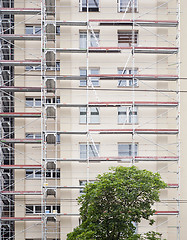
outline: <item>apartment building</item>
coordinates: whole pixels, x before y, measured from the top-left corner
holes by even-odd
[[[0,148],[1,198],[0,211],[1,239],[48,240],[64,240],[69,232],[80,223],[79,208],[76,198],[82,193],[85,182],[95,181],[97,175],[106,171],[112,166],[136,166],[141,169],[146,169],[160,173],[163,179],[168,185],[167,189],[161,191],[160,196],[161,201],[155,205],[155,226],[149,226],[145,220],[137,226],[137,232],[141,233],[153,230],[161,232],[167,240],[184,240],[186,235],[185,222],[186,198],[185,183],[185,149],[186,134],[185,125],[187,116],[185,112],[185,76],[185,55],[186,19],[184,10],[187,5],[184,1],[176,0],[62,0],[23,1],[13,0],[1,0],[0,16],[1,26],[0,42],[1,48],[0,70],[1,74],[1,108],[0,115],[1,131]]]

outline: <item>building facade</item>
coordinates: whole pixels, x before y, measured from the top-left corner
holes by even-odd
[[[0,164],[1,184],[0,211],[1,239],[21,239],[30,240],[49,239],[64,240],[69,232],[80,223],[77,198],[81,193],[86,182],[94,181],[97,175],[106,171],[112,166],[136,166],[141,169],[147,169],[161,174],[162,178],[169,186],[159,194],[161,201],[155,205],[155,225],[151,226],[145,221],[137,225],[137,233],[143,233],[153,230],[163,233],[163,237],[170,240],[184,240],[186,235],[185,222],[185,201],[186,197],[185,184],[186,124],[185,101],[186,97],[185,64],[186,60],[185,51],[186,47],[185,12],[186,2],[178,0],[109,0],[51,0],[33,1],[1,0],[0,16],[1,28],[0,38],[1,48],[0,70],[1,74],[1,104],[0,119],[1,127],[0,150],[1,160]]]

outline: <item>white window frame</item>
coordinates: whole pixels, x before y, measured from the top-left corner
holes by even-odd
[[[36,170],[38,169],[32,170],[29,169],[25,171],[26,177],[26,179],[30,180],[31,179],[41,179],[41,170]],[[51,174],[48,177],[46,172],[46,177],[48,179],[60,179],[60,168],[55,169],[57,170],[50,169],[52,170],[47,170],[45,171]],[[56,175],[56,177],[53,177],[53,175]],[[30,172],[29,174],[27,173]]]
[[[138,152],[138,143],[134,143],[134,146],[133,145],[133,143],[124,143],[120,142],[119,144],[118,142],[118,156],[120,157],[124,157],[128,156],[126,157],[130,156],[129,157],[133,156],[133,149],[134,147],[135,153],[134,151],[134,156],[137,156]],[[124,152],[124,155],[122,150],[121,152],[120,146],[123,146],[124,148],[128,148],[128,151]]]
[[[133,106],[121,106],[119,107],[118,108],[118,124],[137,124],[138,122],[138,108],[136,107],[135,106],[133,110]]]
[[[89,31],[89,39],[88,43],[89,45],[88,47],[98,47],[99,45],[100,31],[98,30],[92,30],[94,31]],[[83,30],[80,30],[79,33],[79,48],[81,49],[85,49],[87,48],[87,31]]]
[[[31,205],[29,204],[25,206],[25,213],[26,215],[41,214],[42,212],[42,206],[40,205]],[[46,213],[51,214],[53,214],[54,212],[52,211],[56,211],[55,213],[60,213],[60,203],[59,205],[55,206],[57,205],[47,205],[46,208]],[[35,209],[37,209],[37,207],[41,208],[41,211],[39,212]],[[32,211],[28,211],[29,207],[32,207],[33,209]]]
[[[99,87],[100,85],[100,81],[99,83],[100,78],[98,77],[89,77],[88,84],[87,82],[88,86],[93,87],[91,86],[95,87]],[[92,68],[91,66],[89,69],[89,74],[87,75],[95,75],[99,74],[100,70],[100,68],[94,67]],[[87,74],[87,71],[85,67],[83,67],[79,69],[80,73],[80,76],[85,76],[86,78]],[[88,81],[85,80],[80,80],[80,87],[84,87],[86,86],[86,82]]]
[[[41,107],[41,98],[37,97],[28,97],[30,96],[26,97],[25,102],[26,107]],[[31,102],[31,98],[33,103],[32,105],[29,105],[27,102],[29,98]]]
[[[41,133],[25,133],[25,138],[28,139],[41,139]],[[38,136],[37,137],[37,135],[38,135]]]
[[[39,25],[26,25],[25,28],[25,34],[32,35],[41,35],[41,26]],[[32,28],[32,32],[31,30],[32,33],[27,33],[28,28]]]
[[[133,83],[133,79],[119,79],[118,82],[118,87],[133,87],[133,84],[134,86],[134,87],[138,87],[138,81],[135,77],[134,79],[134,84]],[[122,69],[124,68],[118,68],[118,74],[121,75],[134,75],[132,74],[136,75],[138,72],[138,68],[134,68],[134,70],[131,68]]]
[[[86,124],[87,122],[87,109],[88,111],[88,123],[91,124],[99,124],[100,122],[100,109],[97,107],[89,107],[88,109],[85,107],[81,107],[79,108],[80,112],[80,119],[79,123],[82,124]]]
[[[126,3],[128,4],[124,7],[126,9],[122,10],[121,7],[121,3],[124,1],[129,1],[127,0],[118,0],[118,12],[125,13],[125,12],[128,13],[132,13],[133,12],[133,8],[131,7],[130,7],[127,9],[126,10],[127,6],[132,6],[132,0],[131,1],[131,3],[130,4]],[[138,11],[138,0],[135,0],[135,3],[134,6],[135,4],[134,11],[136,14]]]
[[[87,8],[86,3],[84,7],[83,5],[83,0],[79,0],[79,11],[82,12],[86,12],[87,10]],[[100,10],[100,0],[98,0],[98,7],[93,8],[95,7],[90,7],[89,5],[89,12],[99,12]],[[88,0],[88,4],[89,4],[89,0]],[[96,11],[93,10],[95,9]],[[93,11],[91,11],[92,9]]]
[[[80,195],[82,195],[84,190],[84,188],[88,181],[86,180],[79,180],[79,185],[83,187],[81,188],[80,189]],[[97,180],[89,180],[89,183],[93,183]]]
[[[41,71],[41,64],[40,64],[36,66],[29,65],[25,66],[25,71]],[[58,60],[57,59],[56,63],[56,71],[60,71],[60,61]],[[54,67],[47,67],[46,70],[49,71],[54,71],[55,69]]]
[[[91,158],[98,157],[99,155],[100,147],[100,143],[96,143],[94,144],[90,143],[89,146],[89,158]],[[80,150],[80,159],[86,159],[87,157],[87,144],[85,143],[81,143],[79,144]]]

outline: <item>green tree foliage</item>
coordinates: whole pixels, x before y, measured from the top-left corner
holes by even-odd
[[[150,232],[143,236],[134,233],[136,229],[133,223],[140,223],[142,219],[147,219],[151,225],[155,222],[150,218],[154,213],[155,211],[152,207],[154,203],[159,201],[159,191],[167,186],[161,179],[160,175],[146,170],[140,170],[133,166],[131,167],[121,167],[111,168],[112,171],[99,175],[94,183],[90,183],[85,186],[84,193],[78,200],[79,204],[81,205],[80,210],[80,215],[82,223],[79,227],[75,228],[73,232],[68,234],[67,240],[118,240],[127,239],[132,240],[153,239],[151,240],[161,239],[158,233]]]

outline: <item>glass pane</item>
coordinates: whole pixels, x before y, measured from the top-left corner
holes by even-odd
[[[33,176],[33,170],[26,170],[26,178],[29,179],[31,178],[32,180]]]
[[[98,47],[99,45],[99,32],[92,33],[91,31],[90,36],[90,46],[93,47]]]
[[[30,206],[26,205],[26,214],[33,214],[33,206]]]
[[[118,156],[129,156],[129,144],[118,144]]]
[[[125,107],[119,107],[118,110],[118,122],[119,124],[123,124],[127,123],[127,108]]]
[[[25,30],[25,34],[33,34],[33,26],[26,26]]]
[[[41,105],[41,99],[37,99],[39,98],[35,99],[35,105],[36,107],[40,107]]]
[[[89,157],[97,157],[99,153],[99,145],[97,144],[93,145],[89,145]]]
[[[33,139],[34,137],[34,135],[30,133],[26,133],[26,139]]]
[[[58,62],[60,61],[56,62],[56,71],[60,71],[60,62]]]
[[[37,26],[35,26],[35,34],[40,35],[41,35],[41,27]]]
[[[35,206],[35,213],[41,213],[41,206]]]
[[[40,133],[36,133],[35,135],[35,139],[41,139],[41,134]]]
[[[35,172],[35,178],[41,178],[41,171],[37,170]]]
[[[26,66],[25,69],[26,71],[30,71],[33,70],[33,66]]]
[[[87,33],[85,32],[80,32],[80,47],[79,45],[80,49],[86,49],[87,47]]]
[[[32,107],[34,104],[33,98],[26,98],[26,106],[28,107]]]
[[[86,107],[80,107],[80,123],[86,123],[86,121],[87,119],[86,120],[87,112],[86,114],[87,110]]]
[[[91,113],[90,119],[90,123],[99,123],[99,119],[100,121],[99,116],[99,108],[95,107],[91,107],[90,110],[90,115]]]

